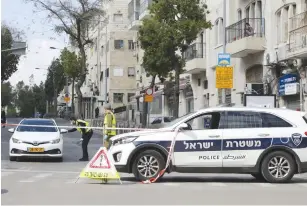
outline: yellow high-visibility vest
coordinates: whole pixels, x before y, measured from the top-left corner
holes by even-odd
[[[79,123],[83,123],[87,126],[86,127],[90,126],[89,125],[89,123],[83,120],[79,119],[76,121],[76,125],[79,126],[80,126]],[[78,131],[82,134],[83,133],[82,130],[84,128],[77,128]],[[88,128],[87,128],[85,129],[85,133],[86,133],[92,129]]]
[[[112,126],[110,127],[115,128],[116,128],[116,120],[115,115],[111,112],[107,114],[106,113],[104,120],[104,126],[107,127],[108,127],[108,114],[111,114],[112,118]],[[105,135],[115,136],[116,134],[116,130],[110,129],[112,130],[105,130]]]

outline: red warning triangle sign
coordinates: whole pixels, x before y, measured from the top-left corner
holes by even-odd
[[[110,163],[106,154],[104,150],[102,150],[98,153],[97,153],[96,157],[92,160],[89,166],[91,168],[105,169],[109,169],[111,168]]]

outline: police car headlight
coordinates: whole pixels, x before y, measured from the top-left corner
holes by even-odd
[[[134,140],[138,138],[137,136],[126,136],[128,137],[124,137],[113,141],[113,145],[116,146],[114,145],[125,144],[130,143],[134,141]]]
[[[22,143],[22,141],[15,138],[12,138],[13,143]]]
[[[49,143],[53,144],[56,144],[60,142],[60,139],[54,139],[56,140],[53,140]]]

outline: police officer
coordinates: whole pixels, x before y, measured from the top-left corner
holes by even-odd
[[[116,119],[114,114],[111,109],[111,106],[109,105],[107,105],[103,108],[105,109],[104,126],[105,127],[112,128],[116,128]],[[107,148],[109,148],[109,142],[110,138],[116,135],[116,130],[114,129],[108,129],[104,130],[104,146]]]
[[[89,128],[73,128],[67,131],[70,132],[74,132],[78,130],[82,135],[81,139],[82,141],[82,145],[83,157],[78,161],[87,161],[89,160],[88,151],[87,147],[90,140],[93,134],[93,130]],[[88,127],[89,125],[89,123],[81,119],[76,119],[75,117],[71,117],[70,119],[72,124],[80,127]]]

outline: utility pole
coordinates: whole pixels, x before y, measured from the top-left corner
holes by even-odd
[[[223,44],[223,52],[225,55],[226,51],[226,35],[227,37],[226,32],[226,0],[223,0],[223,29],[224,33]],[[222,103],[226,103],[226,89],[222,89]]]
[[[106,30],[105,41],[105,75],[104,73],[105,79],[105,85],[104,89],[105,93],[105,97],[104,101],[106,105],[107,101],[107,90],[108,92],[107,84],[108,86],[107,79],[108,81],[107,74],[107,68],[108,70],[107,62],[108,58],[107,60],[107,51],[108,53],[107,49],[108,45],[107,46],[108,40],[108,18],[105,23]]]

